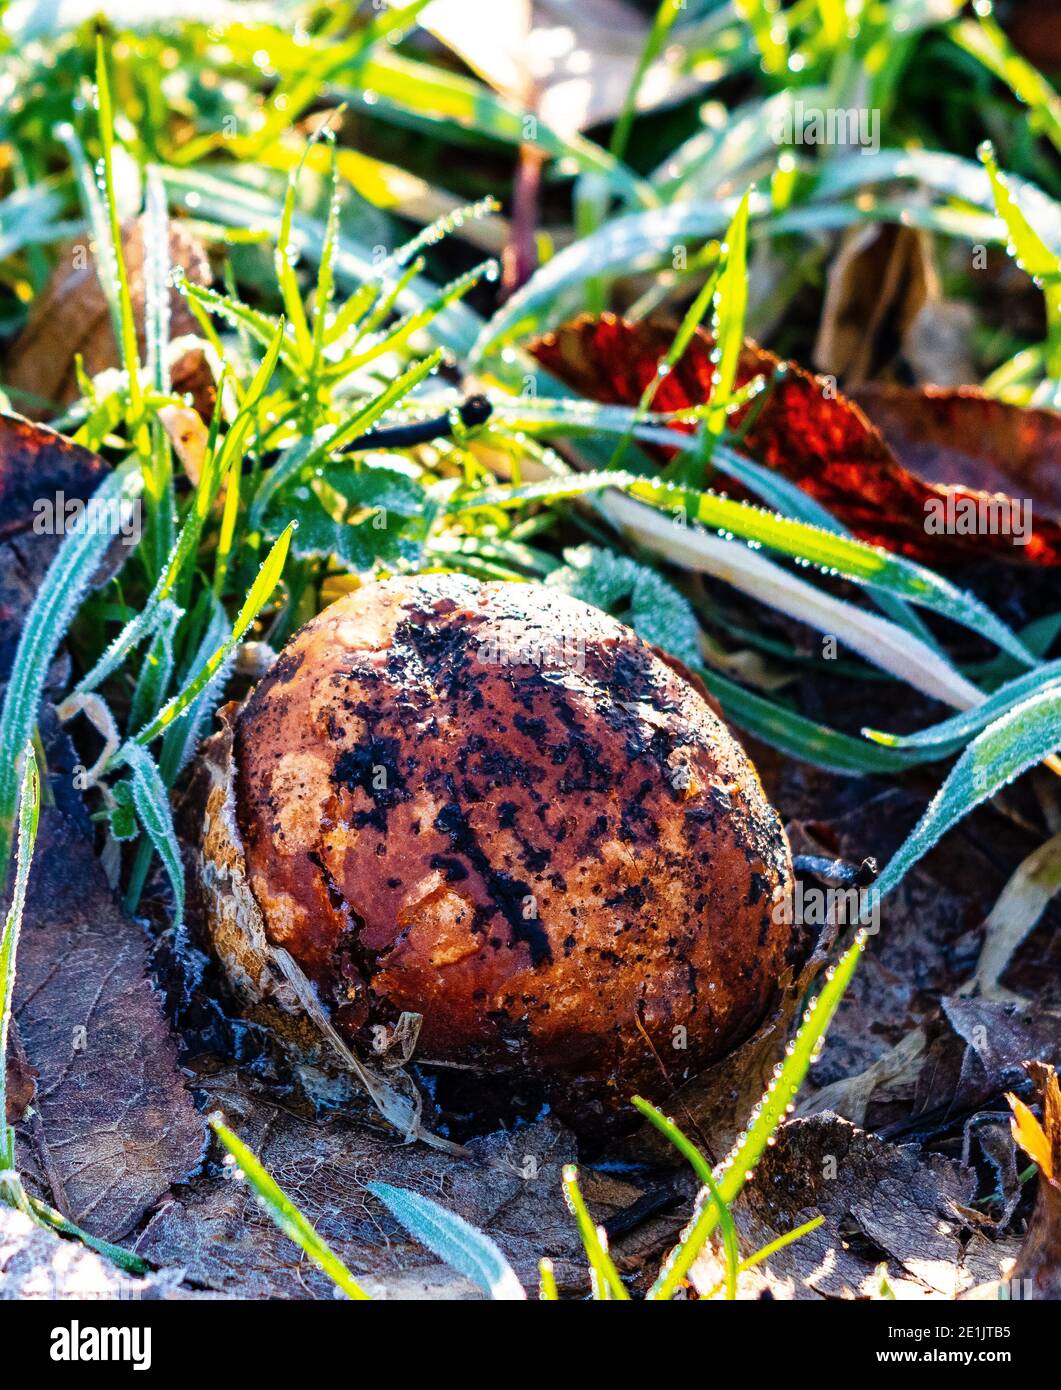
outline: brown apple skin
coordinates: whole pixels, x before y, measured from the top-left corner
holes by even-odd
[[[411,1010],[423,1015],[417,1057],[475,1066],[488,1073],[522,1072],[608,1108],[642,1088],[659,1094],[663,1071],[677,1085],[749,1035],[767,1012],[785,968],[790,932],[773,911],[793,879],[788,840],[747,756],[698,690],[623,624],[554,588],[446,574],[370,583],[330,606],[296,634],[234,719],[235,809],[250,884],[272,946],[286,948],[312,982],[338,1031],[354,1047],[370,1046],[373,1027]]]

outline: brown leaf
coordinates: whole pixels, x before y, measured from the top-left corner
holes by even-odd
[[[751,1252],[820,1214],[824,1224],[768,1260],[774,1279],[787,1282],[787,1295],[796,1298],[865,1296],[878,1292],[877,1265],[886,1261],[890,1283],[905,1285],[910,1294],[952,1296],[973,1280],[962,1272],[961,1224],[952,1204],[969,1202],[975,1189],[974,1173],[949,1159],[922,1153],[914,1146],[892,1146],[831,1114],[786,1122],[733,1211],[745,1251]],[[720,1265],[716,1254],[694,1264],[693,1279],[699,1292],[707,1292],[719,1282]]]
[[[33,1101],[35,1094],[37,1071],[13,1051],[10,1051],[6,1061],[6,1119],[8,1124],[14,1126],[20,1122]]]
[[[199,1163],[204,1129],[179,1073],[175,1043],[146,973],[146,951],[141,929],[115,904],[96,859],[86,818],[46,806],[42,812],[19,951],[14,1010],[25,1052],[39,1074],[36,1109],[47,1154],[36,1156],[58,1192],[45,1193],[68,1217],[92,1233],[115,1241],[128,1233],[173,1182],[183,1181]]]
[[[844,381],[849,386],[863,382],[892,357],[921,310],[939,295],[939,287],[929,250],[929,239],[923,231],[892,224],[864,224],[847,230],[829,270],[821,321],[813,355],[815,367]]]
[[[977,555],[1052,565],[1061,564],[1061,518],[1057,478],[1061,476],[1061,416],[993,402],[971,388],[901,392],[899,387],[864,393],[876,417],[886,409],[880,401],[905,402],[909,412],[888,411],[885,438],[856,402],[836,393],[833,381],[814,376],[747,340],[737,373],[738,388],[759,374],[769,378],[767,393],[730,417],[735,429],[748,422],[741,450],[799,485],[863,540],[936,565]],[[531,349],[543,367],[592,400],[636,406],[673,340],[674,326],[648,320],[633,325],[608,314],[595,318],[585,316],[536,341]],[[713,374],[711,337],[700,329],[655,394],[654,409],[671,412],[710,400]],[[1033,525],[1027,544],[1015,544],[1016,528],[1008,503],[1032,500]],[[949,524],[940,534],[928,533],[925,524],[939,512]],[[963,534],[965,522],[951,522],[959,512],[976,517],[979,530]],[[1005,524],[991,529],[992,508],[1005,507]],[[746,495],[730,479],[718,481],[732,495]],[[1001,498],[980,489],[999,487],[1007,494]]]
[[[317,1121],[252,1094],[245,1075],[227,1070],[203,1082],[210,1105],[216,1106],[370,1293],[391,1297],[477,1297],[477,1290],[408,1238],[365,1188],[376,1178],[421,1192],[486,1231],[501,1246],[526,1288],[536,1289],[538,1256],[550,1255],[562,1286],[585,1288],[588,1280],[577,1232],[560,1194],[560,1170],[575,1157],[574,1138],[553,1119],[543,1120],[511,1134],[497,1133],[469,1145],[483,1163],[461,1160],[418,1145],[406,1146],[381,1130],[334,1114]],[[152,1261],[183,1266],[192,1282],[238,1297],[331,1298],[331,1284],[262,1213],[248,1188],[215,1165],[161,1208],[137,1241],[137,1252]]]
[[[4,370],[8,387],[57,406],[68,404],[79,396],[74,359],[80,352],[89,377],[121,364],[108,309],[95,266],[81,240],[68,243],[60,250],[58,264],[49,284],[35,304],[29,321],[10,349]],[[144,219],[140,218],[125,225],[122,239],[142,360],[145,352],[144,321]],[[182,268],[190,282],[206,286],[210,279],[209,263],[201,243],[180,222],[170,222],[170,252],[173,265]],[[171,339],[194,333],[198,325],[176,287],[170,290]],[[190,364],[184,364],[185,384],[174,383],[178,390],[193,390]]]
[[[860,388],[852,396],[887,441],[904,467],[927,484],[954,489],[957,496],[984,494],[1031,498],[1035,507],[1037,528],[1045,519],[1055,524],[1061,517],[1061,419],[1056,412],[1010,405],[986,396],[974,387],[912,389],[900,386],[873,385]]]

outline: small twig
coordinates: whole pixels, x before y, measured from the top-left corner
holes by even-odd
[[[875,880],[879,872],[876,859],[869,856],[856,865],[844,860],[812,855],[794,855],[793,868],[798,875],[811,876],[832,887],[851,887],[862,888],[869,887]]]

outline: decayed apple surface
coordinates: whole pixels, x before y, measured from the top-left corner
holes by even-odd
[[[529,1069],[597,1102],[621,1101],[641,1086],[658,1092],[662,1066],[675,1084],[722,1056],[764,1018],[783,972],[790,931],[774,908],[791,886],[792,864],[784,831],[747,756],[692,682],[622,624],[556,588],[434,575],[369,584],[333,604],[297,633],[232,721],[232,827],[264,937],[298,963],[339,1035],[362,1052],[405,1010],[423,1015],[417,1056],[502,1072]],[[211,916],[230,939],[234,917],[214,899]]]

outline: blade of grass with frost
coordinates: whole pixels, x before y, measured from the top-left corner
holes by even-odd
[[[791,756],[831,771],[859,776],[895,774],[928,759],[922,752],[882,748],[815,722],[762,695],[746,689],[715,670],[698,665],[697,672],[722,704],[727,718],[743,730]]]
[[[194,699],[183,718],[170,725],[163,739],[159,767],[165,785],[171,788],[194,751],[201,731],[219,701],[232,658],[230,654]],[[213,653],[224,642],[228,632],[228,618],[220,602],[214,600],[210,606],[210,617],[206,629],[186,669],[185,680],[190,680],[193,674],[205,665]]]
[[[43,579],[23,623],[0,713],[0,746],[5,750],[21,748],[32,735],[49,666],[114,538],[98,529],[88,527],[66,534]],[[12,756],[0,757],[0,889],[4,880],[16,807],[18,784]],[[92,497],[105,509],[140,497],[144,481],[135,459],[130,459],[106,477]]]
[[[1061,691],[1047,690],[1006,714],[982,732],[961,757],[917,825],[877,879],[874,890],[882,896],[897,886],[911,867],[972,809],[1061,745]],[[861,931],[828,975],[825,982],[755,1112],[751,1123],[726,1160],[717,1186],[728,1206],[734,1202],[802,1084],[855,969],[867,938]],[[677,1248],[670,1254],[649,1294],[649,1298],[668,1298],[683,1280],[718,1221],[714,1202],[703,1202]]]
[[[283,569],[295,523],[290,523],[275,542],[265,559],[227,638],[193,677],[163,708],[149,724],[135,735],[134,742],[145,747],[182,715],[211,680],[242,638],[276,587]]]
[[[401,271],[397,278],[386,292],[378,295],[375,302],[357,326],[356,341],[372,335],[388,320],[398,304],[407,285],[424,270],[426,263],[424,257],[418,257]]]
[[[260,530],[270,502],[288,481],[304,468],[312,468],[323,462],[327,456],[369,429],[388,411],[437,369],[442,359],[440,348],[409,368],[365,404],[347,421],[333,430],[320,430],[312,439],[303,441],[287,450],[284,456],[263,477],[251,503],[249,525],[251,532]]]
[[[931,570],[877,547],[754,506],[693,489],[683,489],[638,478],[629,485],[630,496],[649,502],[663,514],[676,510],[683,518],[760,544],[807,565],[834,573],[926,608],[980,633],[1027,667],[1036,662],[1010,628],[972,594],[960,590]]]
[[[701,129],[670,154],[651,176],[652,182],[666,202],[688,201],[734,177],[739,171],[777,154],[777,132],[795,119],[794,106],[798,100],[805,108],[828,108],[825,88],[814,87],[780,92],[765,100],[757,99],[728,112],[722,124]]]
[[[513,146],[528,142],[528,130],[534,131],[531,143],[552,158],[568,160],[579,170],[600,173],[623,200],[652,207],[658,200],[654,190],[623,163],[585,137],[577,134],[563,135],[515,103],[490,91],[478,81],[399,54],[381,51],[371,55],[357,66],[358,87],[351,87],[339,82],[332,84],[333,93],[360,108],[368,91],[375,99],[368,108],[376,118],[387,116],[387,107],[408,111],[419,119],[450,122]]]
[[[344,69],[356,63],[385,38],[401,39],[403,30],[415,24],[417,17],[431,0],[412,0],[406,6],[379,9],[368,24],[358,28],[341,43],[336,43],[334,27],[328,34],[328,43],[306,61],[304,45],[302,51],[302,62],[279,69],[294,74],[293,80],[281,82],[270,98],[264,122],[239,148],[238,157],[250,159],[263,147],[277,139],[294,125],[315,101],[319,100],[330,79]],[[339,24],[353,20],[358,5],[348,4],[333,11],[333,19]]]
[[[989,177],[979,164],[950,154],[914,149],[883,149],[876,153],[865,150],[848,156],[839,155],[825,163],[815,185],[812,201],[816,204],[827,203],[844,194],[859,194],[864,198],[873,185],[890,183],[898,179],[908,180],[947,197],[963,201],[990,212],[994,212],[994,199]],[[1010,191],[1047,245],[1056,252],[1061,253],[1061,204],[1030,181],[1009,174],[1008,180]]]
[[[491,370],[501,371],[497,356],[507,344],[550,326],[549,308],[563,295],[592,279],[617,271],[630,275],[671,264],[675,243],[716,238],[724,232],[739,204],[738,198],[721,201],[704,200],[615,217],[593,234],[564,248],[535,272],[482,329],[471,351],[471,366],[489,363]],[[751,196],[749,214],[756,217],[769,213],[771,202],[761,194]]]
[[[988,173],[998,213],[1005,223],[1009,239],[1008,250],[1018,264],[1043,291],[1047,319],[1046,370],[1053,379],[1061,379],[1061,259],[1046,244],[1020,206],[1010,187],[1007,176],[1000,171],[990,142],[984,142],[979,148],[979,156]]]
[[[854,607],[801,579],[749,546],[676,523],[654,507],[643,509],[635,499],[613,491],[603,496],[599,507],[612,523],[630,532],[647,548],[695,572],[711,573],[744,592],[844,643],[872,664],[954,707],[965,708],[982,702],[983,694],[938,653],[904,630],[878,616]],[[631,491],[642,486],[639,480],[629,486]]]
[[[143,404],[139,370],[139,356],[136,325],[121,236],[121,227],[114,182],[113,164],[114,148],[114,119],[103,37],[96,35],[96,80],[99,120],[99,130],[102,148],[103,184],[110,231],[110,239],[118,285],[119,326],[118,341],[123,366],[127,374],[133,420],[139,420]]]
[[[122,324],[119,284],[108,212],[95,175],[90,167],[83,147],[72,125],[64,122],[57,127],[55,133],[67,150],[76,178],[80,201],[95,244],[95,260],[98,281],[108,307],[115,341],[121,342]]]
[[[233,545],[240,500],[242,477],[242,461],[236,458],[229,468],[225,488],[225,499],[215,552],[212,591],[219,599],[223,592]]]
[[[445,287],[427,304],[400,321],[374,344],[354,352],[337,362],[328,364],[322,373],[322,379],[329,381],[340,379],[361,368],[385,353],[392,352],[405,345],[414,334],[425,328],[444,310],[461,299],[483,279],[497,279],[497,263],[490,259],[460,276]]]
[[[1012,91],[1032,112],[1031,119],[1061,154],[1061,98],[1051,84],[1033,64],[1027,61],[1013,48],[1004,32],[989,10],[982,7],[977,12],[977,18],[959,21],[946,31],[950,39],[977,59]]]
[[[312,350],[308,386],[310,401],[316,398],[317,381],[327,338],[327,327],[334,291],[334,258],[339,226],[340,201],[334,137],[329,130],[327,136],[331,155],[328,210],[325,226],[325,232],[314,297],[311,328]]]
[[[494,412],[514,429],[527,433],[542,434],[618,433],[669,448],[689,448],[692,436],[669,427],[668,417],[654,417],[659,423],[638,420],[638,411],[629,407],[600,405],[595,402],[557,398],[513,399],[496,399]],[[774,511],[844,537],[851,534],[817,501],[783,476],[743,456],[727,445],[717,444],[713,458],[715,465],[748,488]],[[873,592],[873,598],[884,613],[939,653],[939,643],[905,600],[887,592]]]
[[[298,184],[309,149],[308,144],[306,151],[288,178],[274,257],[274,268],[283,303],[285,316],[291,325],[294,336],[294,351],[301,367],[308,368],[313,354],[312,339],[295,270],[299,257],[299,251],[292,239],[292,228]],[[328,240],[325,232],[325,247]]]
[[[856,968],[867,938],[864,932],[859,932],[854,942],[827,973],[824,986],[804,1016],[804,1020],[772,1078],[747,1127],[716,1175],[717,1191],[722,1204],[731,1208],[767,1147],[809,1071],[831,1021]],[[719,1205],[706,1190],[698,1200],[696,1211],[678,1246],[670,1253],[647,1296],[651,1300],[670,1299],[689,1271],[719,1222]]]
[[[212,219],[224,225],[239,225],[253,230],[278,224],[283,206],[266,194],[240,183],[238,170],[227,172],[223,180],[203,169],[166,169],[162,172],[173,197],[186,200],[189,192],[199,198],[195,209],[201,219]],[[461,357],[467,355],[482,328],[482,318],[465,304],[459,302],[448,305],[425,330],[432,340]],[[337,283],[355,291],[372,278],[379,268],[371,249],[344,235],[338,236],[333,267]],[[302,255],[318,262],[323,249],[325,232],[323,224],[303,214],[295,214],[294,229],[300,234]],[[437,292],[437,287],[422,279],[413,279],[403,293],[403,307],[414,311],[430,301]]]
[[[545,479],[515,486],[496,486],[458,498],[450,504],[449,512],[456,513],[489,508],[521,507],[532,502],[562,499],[629,486],[636,480],[632,475],[607,471],[594,473],[585,473]]]
[[[160,606],[157,628],[151,644],[145,654],[138,673],[129,715],[128,727],[134,729],[141,726],[163,701],[173,673],[174,659],[174,641],[177,629],[184,616],[184,610],[168,601]]]
[[[161,605],[167,601],[184,573],[189,559],[194,557],[203,526],[213,504],[224,469],[231,470],[240,461],[236,457],[263,394],[276,366],[277,356],[284,332],[284,323],[281,319],[276,326],[267,352],[246,392],[243,404],[227,434],[219,455],[215,454],[220,404],[211,425],[210,441],[190,511],[151,592],[140,611],[123,629],[75,689],[75,693],[86,693],[96,688],[119,667],[127,655],[157,628]]]
[[[157,166],[151,165],[147,169],[144,236],[145,333],[148,375],[158,393],[166,393],[169,389],[167,351],[170,335],[170,276],[171,272],[169,220],[165,189]]]
[[[609,144],[609,153],[619,162],[624,159],[637,107],[637,101],[645,75],[661,52],[678,17],[686,8],[687,0],[661,0],[637,65]]]
[[[311,1224],[269,1174],[248,1147],[216,1116],[211,1116],[209,1123],[251,1188],[262,1207],[280,1231],[296,1244],[348,1297],[355,1301],[368,1301],[369,1297],[346,1266],[319,1235]]]
[[[543,1257],[539,1262],[539,1301],[558,1301],[559,1295],[552,1260]]]
[[[473,1282],[494,1301],[523,1301],[526,1295],[509,1263],[495,1242],[464,1219],[418,1193],[380,1182],[370,1182],[367,1188],[415,1240],[425,1246],[452,1268]]]
[[[146,749],[131,740],[120,749],[115,760],[130,768],[133,804],[139,822],[146,832],[165,869],[174,894],[174,925],[178,930],[183,923],[185,897],[183,865],[179,846],[173,824],[168,791],[153,759]],[[128,911],[135,911],[136,901],[126,898]]]
[[[761,55],[763,71],[772,76],[780,76],[786,73],[789,59],[789,39],[787,18],[780,8],[779,0],[734,0],[734,10],[750,27],[754,41]]]
[[[22,749],[22,767],[18,799],[18,825],[16,871],[11,901],[0,940],[0,1142],[0,1168],[5,1174],[14,1172],[16,1167],[15,1133],[7,1121],[7,1048],[13,1001],[17,950],[39,817],[40,781],[36,758],[31,741],[27,740]],[[13,1197],[9,1183],[0,1180],[0,1196]],[[11,756],[7,756],[16,767],[19,760]]]
[[[469,220],[477,220],[499,210],[499,205],[494,197],[487,197],[473,204],[463,206],[436,219],[417,234],[373,267],[370,272],[339,311],[327,333],[329,344],[338,341],[355,328],[359,328],[359,337],[369,330],[368,324],[361,326],[365,315],[372,314],[369,323],[375,324],[382,315],[382,308],[374,308],[389,283],[391,288],[386,292],[387,313],[391,311],[396,303],[407,302],[410,289],[415,284],[427,284],[419,278],[424,265],[420,250],[433,246],[462,227]]]
[[[964,752],[916,826],[873,885],[881,897],[897,885],[914,864],[937,843],[940,838],[969,811],[1061,747],[1061,690],[1054,684],[1012,708],[982,731]]]
[[[714,345],[712,355],[711,409],[707,413],[704,430],[701,435],[701,480],[704,467],[709,464],[715,442],[725,428],[728,404],[732,394],[743,345],[744,324],[748,301],[747,236],[751,189],[744,194],[726,234],[722,250],[723,258],[715,295],[712,302]]]
[[[984,727],[1030,696],[1061,684],[1061,660],[1055,660],[1006,683],[985,700],[981,705],[911,734],[898,735],[867,728],[862,731],[865,736],[878,744],[891,748],[930,750],[933,757],[944,757],[962,747]]]
[[[734,1220],[716,1185],[710,1164],[673,1121],[640,1096],[634,1096],[631,1103],[661,1133],[665,1136],[693,1168],[702,1186],[706,1188],[716,1207],[719,1224],[721,1228],[726,1259],[726,1275],[725,1284],[728,1299],[735,1300],[737,1278],[740,1267],[738,1239]]]
[[[282,320],[252,309],[228,295],[184,280],[181,284],[181,291],[194,305],[198,305],[224,319],[233,327],[242,327],[266,349],[272,344]],[[291,342],[281,339],[281,351],[284,361],[294,371],[298,371],[299,361],[295,347]]]
[[[212,452],[208,454],[204,472],[209,468],[211,483],[204,502],[199,502],[200,490],[197,490],[197,508],[211,506],[216,485],[237,459],[242,460],[246,436],[257,421],[257,410],[273,377],[286,338],[286,322],[281,318],[275,327],[265,354],[245,392],[240,408],[225,437],[223,445],[215,458]]]
[[[589,1264],[594,1296],[597,1301],[629,1301],[629,1294],[605,1246],[602,1236],[586,1207],[577,1181],[577,1167],[573,1164],[565,1164],[562,1174],[563,1193],[568,1206],[575,1218]]]
[[[617,468],[621,462],[636,427],[650,409],[660,385],[681,359],[693,336],[700,325],[709,305],[714,302],[720,271],[717,267],[699,291],[685,315],[670,347],[657,366],[652,378],[644,390],[635,411],[631,414],[629,426],[617,445],[610,461],[610,467]]]
[[[171,789],[187,762],[196,750],[202,730],[217,707],[231,663],[231,655],[215,672],[212,678],[193,700],[184,717],[171,724],[164,735],[158,765],[159,773],[166,788]],[[211,607],[211,616],[206,630],[187,668],[184,679],[190,679],[225,641],[229,627],[227,615],[219,602],[215,600]],[[152,853],[152,842],[141,838],[129,877],[126,902],[130,912],[135,912],[150,868]]]

